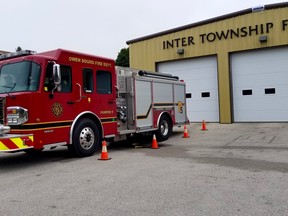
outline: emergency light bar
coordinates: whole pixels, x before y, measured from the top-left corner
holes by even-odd
[[[21,51],[10,53],[0,55],[0,60],[9,59],[18,57],[22,56],[31,55],[37,54],[37,52],[36,51],[28,50],[21,50]]]

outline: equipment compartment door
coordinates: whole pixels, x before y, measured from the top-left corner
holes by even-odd
[[[174,87],[174,96],[175,116],[175,122],[178,123],[182,123],[186,122],[186,105],[185,90],[185,86],[183,85],[179,85],[175,84]]]
[[[135,97],[136,107],[135,105],[136,113],[136,127],[139,128],[147,129],[152,127],[153,123],[152,118],[153,120],[152,103],[152,92],[151,94],[152,83],[151,81],[135,80]]]

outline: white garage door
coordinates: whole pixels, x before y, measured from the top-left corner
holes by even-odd
[[[260,50],[258,51],[233,54],[231,58],[233,94],[234,118],[234,122],[267,122],[288,121],[288,47],[284,48],[277,48],[266,50]]]
[[[207,57],[184,60],[169,62],[160,63],[156,66],[159,72],[167,72],[179,77],[179,78],[184,80],[186,83],[186,92],[191,94],[192,98],[187,98],[187,114],[190,122],[199,122],[204,120],[208,122],[219,122],[219,112],[218,89],[217,66],[217,60],[215,56],[210,56],[212,57]]]

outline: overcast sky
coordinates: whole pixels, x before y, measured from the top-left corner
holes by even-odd
[[[60,48],[78,51],[116,59],[119,51],[123,48],[127,48],[126,41],[159,32],[219,16],[257,6],[283,2],[285,1],[265,0],[202,0],[198,1],[192,0],[117,0],[113,1],[109,0],[51,0],[47,1],[39,0],[0,0],[1,16],[1,31],[0,50],[9,51],[15,51],[18,45],[23,49],[30,49],[39,52]]]

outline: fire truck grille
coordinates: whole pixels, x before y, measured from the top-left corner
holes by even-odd
[[[0,98],[0,124],[4,124],[4,117],[5,103],[5,98]]]

